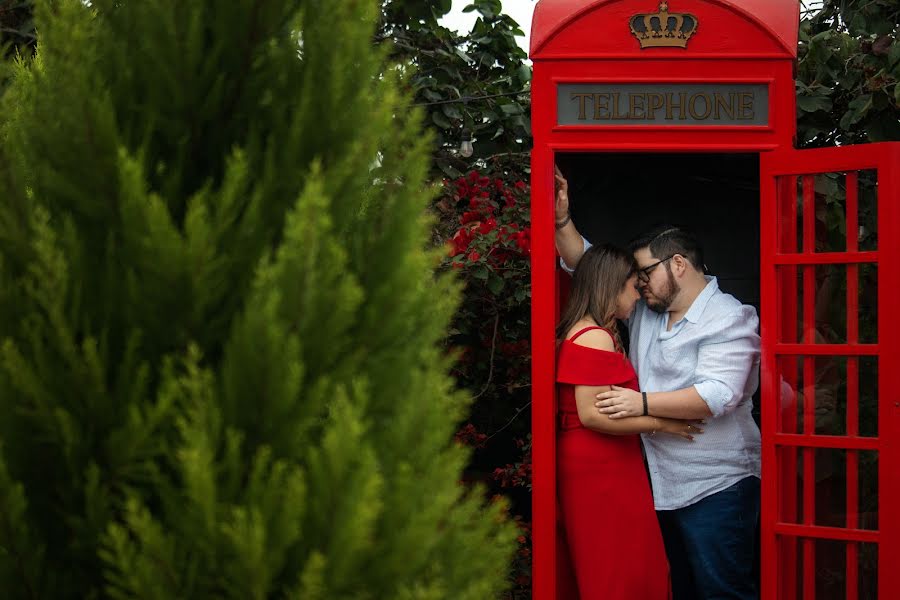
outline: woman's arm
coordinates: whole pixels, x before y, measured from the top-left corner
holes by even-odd
[[[624,419],[612,420],[605,414],[600,413],[594,405],[597,395],[610,390],[611,386],[597,386],[575,385],[576,406],[580,420],[585,427],[592,430],[613,435],[623,435],[658,431],[677,435],[689,440],[693,440],[693,435],[702,432],[694,422],[648,416],[631,417]],[[609,352],[614,351],[615,345],[611,335],[605,330],[598,328],[586,332],[578,338],[577,345]],[[571,330],[567,337],[572,335]]]
[[[596,401],[596,395],[610,390],[610,386],[585,386],[579,385],[574,388],[579,419],[586,428],[603,433],[614,435],[624,435],[640,433],[651,433],[659,432],[677,435],[685,439],[692,440],[694,435],[703,432],[696,423],[689,421],[648,416],[622,418],[613,420],[608,415],[599,413],[594,405]]]
[[[707,404],[700,395],[695,387],[691,387],[669,392],[655,392],[647,393],[648,405],[648,413],[655,416],[676,419],[704,419],[714,415]],[[595,404],[597,411],[614,420],[633,417],[643,414],[643,399],[641,393],[630,389],[612,386],[607,393],[598,394]]]

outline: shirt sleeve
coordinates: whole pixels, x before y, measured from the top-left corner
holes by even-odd
[[[574,272],[574,267],[569,267],[565,262],[561,256],[559,261],[562,268],[570,274]],[[583,252],[587,252],[587,251],[592,245],[587,239],[582,236],[583,244]]]
[[[754,369],[759,369],[760,338],[757,332],[759,323],[756,311],[753,307],[745,305],[739,310],[707,324],[708,334],[699,349],[695,378],[697,382],[694,386],[707,405],[715,418],[733,411],[740,403],[746,394],[751,394],[756,390],[748,390],[747,386]]]

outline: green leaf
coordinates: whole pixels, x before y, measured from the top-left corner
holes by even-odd
[[[798,108],[804,112],[815,112],[820,110],[827,111],[831,111],[833,104],[830,98],[822,96],[798,96],[797,99]]]
[[[524,114],[524,110],[520,104],[516,103],[508,103],[500,106],[502,112],[507,115],[511,116]]]
[[[814,187],[817,194],[825,195],[828,199],[832,199],[838,195],[839,191],[837,182],[833,177],[827,176],[825,177],[820,176],[816,177]]]
[[[871,120],[867,127],[867,137],[870,142],[876,142],[900,140],[900,121],[895,118],[876,118]]]
[[[490,20],[495,18],[501,11],[501,6],[499,0],[477,0],[474,7],[485,17],[483,18]]]
[[[452,119],[461,120],[464,118],[460,110],[456,104],[445,104],[441,106],[442,113]]]
[[[895,40],[891,46],[888,52],[888,62],[890,67],[892,68],[900,62],[900,42]]]
[[[863,94],[850,102],[848,106],[848,110],[842,118],[840,124],[842,128],[847,129],[852,125],[860,121],[866,114],[872,106],[872,94]]]
[[[488,280],[487,285],[488,289],[495,295],[499,295],[503,289],[505,284],[504,280],[496,275],[497,274],[492,274]]]
[[[456,55],[463,60],[467,62],[472,62],[472,58],[464,51],[460,48],[456,48],[455,51]]]
[[[493,67],[497,62],[497,58],[492,54],[487,52],[483,52],[479,54],[478,62],[479,66],[489,67]]]
[[[431,116],[432,116],[432,121],[439,127],[443,129],[451,129],[452,125],[450,121],[440,112],[433,112]]]
[[[527,64],[523,64],[518,67],[518,76],[521,81],[526,82],[531,82],[533,72],[531,67]]]
[[[862,12],[855,12],[850,19],[848,26],[851,35],[858,35],[869,30],[865,16]]]
[[[445,175],[451,179],[455,179],[462,176],[461,172],[445,161],[438,161],[438,167]]]

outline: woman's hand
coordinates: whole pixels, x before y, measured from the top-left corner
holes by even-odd
[[[617,419],[631,417],[643,416],[643,400],[640,392],[625,388],[613,385],[611,391],[602,393],[595,397],[599,400],[595,404],[601,414],[606,414],[611,419]]]
[[[694,436],[703,433],[703,430],[698,426],[706,423],[703,421],[691,421],[674,419],[656,418],[660,423],[660,427],[656,432],[678,436],[689,441],[694,441]]]
[[[569,214],[568,183],[559,168],[555,166],[556,197],[555,212],[555,219],[557,223],[562,222]]]

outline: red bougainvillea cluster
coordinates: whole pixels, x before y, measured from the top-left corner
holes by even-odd
[[[531,527],[530,523],[518,518],[516,520],[520,530],[520,534],[517,539],[518,543],[518,548],[514,562],[513,582],[519,592],[513,591],[513,598],[530,598],[532,545]]]
[[[469,422],[462,425],[456,436],[457,442],[473,447],[474,453],[465,480],[485,483],[493,494],[505,495],[510,499],[514,516],[522,531],[512,574],[513,587],[508,598],[530,598],[531,549],[529,495],[531,483],[530,415],[530,256],[531,240],[528,187],[518,177],[505,173],[487,175],[474,171],[465,176],[445,182],[436,204],[439,219],[438,236],[448,249],[443,266],[456,271],[465,284],[463,302],[456,315],[448,342],[458,360],[454,374],[460,384],[471,392],[475,400]]]
[[[473,171],[464,177],[444,182],[443,193],[436,205],[441,218],[442,234],[448,249],[445,266],[458,272],[465,285],[463,303],[456,316],[450,342],[458,356],[456,375],[461,384],[474,392],[479,402],[505,407],[510,415],[516,413],[517,401],[530,395],[530,255],[531,237],[528,188],[524,182],[505,175],[486,176]],[[489,431],[503,423],[487,420],[475,426]]]
[[[459,227],[449,242],[453,268],[462,268],[468,263],[482,264],[501,269],[516,258],[527,257],[530,251],[530,229],[526,215],[528,209],[525,182],[517,181],[511,187],[501,179],[482,176],[476,171],[472,171],[469,175],[447,184],[457,205],[462,201],[465,209],[459,217]]]
[[[531,454],[531,440],[529,435],[527,439],[515,439],[516,446],[522,450],[522,457],[520,461],[511,464],[507,464],[503,467],[499,467],[494,470],[493,476],[500,484],[502,488],[511,487],[524,486],[531,490],[532,463]]]
[[[468,423],[455,434],[455,440],[459,443],[476,449],[483,448],[488,437],[486,434],[478,432],[473,423]]]

